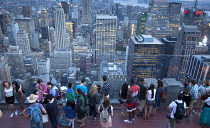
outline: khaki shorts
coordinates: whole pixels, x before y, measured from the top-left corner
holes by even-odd
[[[191,100],[188,108],[191,109],[193,108],[193,106],[196,102],[196,100]]]
[[[146,100],[139,100],[139,103],[138,108],[141,112],[143,108],[144,108]]]

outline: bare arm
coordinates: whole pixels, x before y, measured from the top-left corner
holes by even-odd
[[[42,110],[43,113],[47,114],[47,112],[44,107]]]

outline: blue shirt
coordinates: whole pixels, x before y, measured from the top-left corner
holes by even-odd
[[[195,86],[191,86],[190,89],[190,93],[192,97],[192,100],[197,100],[198,98],[198,85],[193,85]]]
[[[72,109],[72,107],[68,107],[64,106],[63,108],[66,113],[67,111],[66,116],[68,119],[72,119],[76,118],[76,106],[75,109]]]
[[[76,91],[77,89],[81,89],[84,94],[86,94],[88,91],[86,86],[84,85],[77,85],[76,87]]]

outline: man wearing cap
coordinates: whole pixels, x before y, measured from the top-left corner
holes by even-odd
[[[23,111],[24,116],[29,118],[30,117],[30,113],[31,109],[30,108],[33,108],[38,107],[42,112],[46,114],[47,112],[43,106],[42,104],[38,103],[37,104],[38,96],[37,95],[31,94],[30,96],[26,98],[30,104],[31,103],[32,103],[29,108],[25,109]],[[38,128],[36,127],[41,128],[43,128],[43,121],[41,116],[41,121],[40,121],[36,123],[35,124],[34,120],[31,119],[30,122],[31,128]]]

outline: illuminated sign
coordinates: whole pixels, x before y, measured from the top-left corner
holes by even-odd
[[[203,11],[197,11],[196,10],[195,15],[202,15]]]
[[[184,10],[184,14],[187,14],[189,11],[188,10]]]

